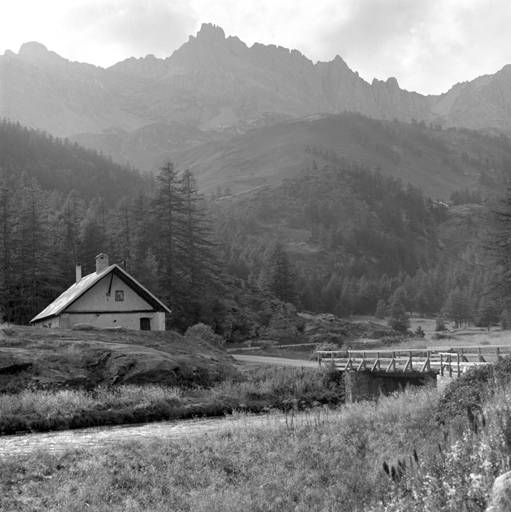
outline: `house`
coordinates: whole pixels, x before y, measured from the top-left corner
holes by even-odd
[[[29,322],[35,326],[54,328],[69,329],[79,323],[88,323],[100,328],[104,328],[121,326],[129,329],[140,330],[165,330],[165,313],[172,313],[165,305],[117,264],[109,265],[108,255],[101,254],[96,257],[96,271],[84,277],[81,276],[81,265],[77,264],[76,269],[76,282],[40,313]]]

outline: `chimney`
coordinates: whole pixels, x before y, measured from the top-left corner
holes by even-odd
[[[109,261],[108,256],[103,253],[102,253],[97,256],[96,257],[96,273],[98,274],[104,271],[109,265]]]
[[[80,282],[80,281],[82,278],[82,268],[81,263],[76,262],[76,283]]]

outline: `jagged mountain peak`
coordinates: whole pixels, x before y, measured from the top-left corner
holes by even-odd
[[[220,27],[211,23],[203,23],[195,38],[196,39],[205,42],[222,40],[226,39],[224,30]],[[190,36],[191,38],[194,36]]]

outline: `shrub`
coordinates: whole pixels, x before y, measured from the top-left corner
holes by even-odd
[[[480,407],[486,392],[491,392],[506,385],[511,379],[511,357],[507,357],[495,365],[484,365],[470,369],[449,385],[439,403],[436,415],[436,419],[441,423],[447,423],[456,417],[465,417],[469,406],[476,409]]]
[[[423,338],[425,337],[425,333],[421,326],[418,326],[414,334],[415,334],[415,336],[419,338]]]
[[[219,335],[215,334],[213,330],[210,326],[200,323],[187,329],[184,337],[191,338],[197,338],[210,343],[218,347],[223,347],[225,344],[225,340]]]
[[[384,347],[387,346],[391,346],[402,343],[408,339],[405,335],[392,335],[388,336],[385,336],[379,339],[379,344]]]
[[[437,332],[446,331],[447,329],[444,319],[439,317],[439,318],[436,319],[436,323],[435,330]]]
[[[453,339],[455,339],[455,336],[450,335],[439,332],[437,332],[430,338],[433,340]]]

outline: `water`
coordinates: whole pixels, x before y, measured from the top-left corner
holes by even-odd
[[[16,458],[38,452],[61,453],[71,449],[84,448],[101,448],[131,441],[155,440],[159,439],[176,440],[188,438],[241,428],[247,425],[255,426],[260,425],[282,424],[290,421],[290,416],[272,414],[269,418],[263,415],[259,416],[240,415],[227,417],[184,420],[176,420],[164,422],[119,426],[98,427],[81,429],[7,436],[0,436],[0,461]],[[293,422],[302,417],[306,418],[302,413],[293,418]]]

